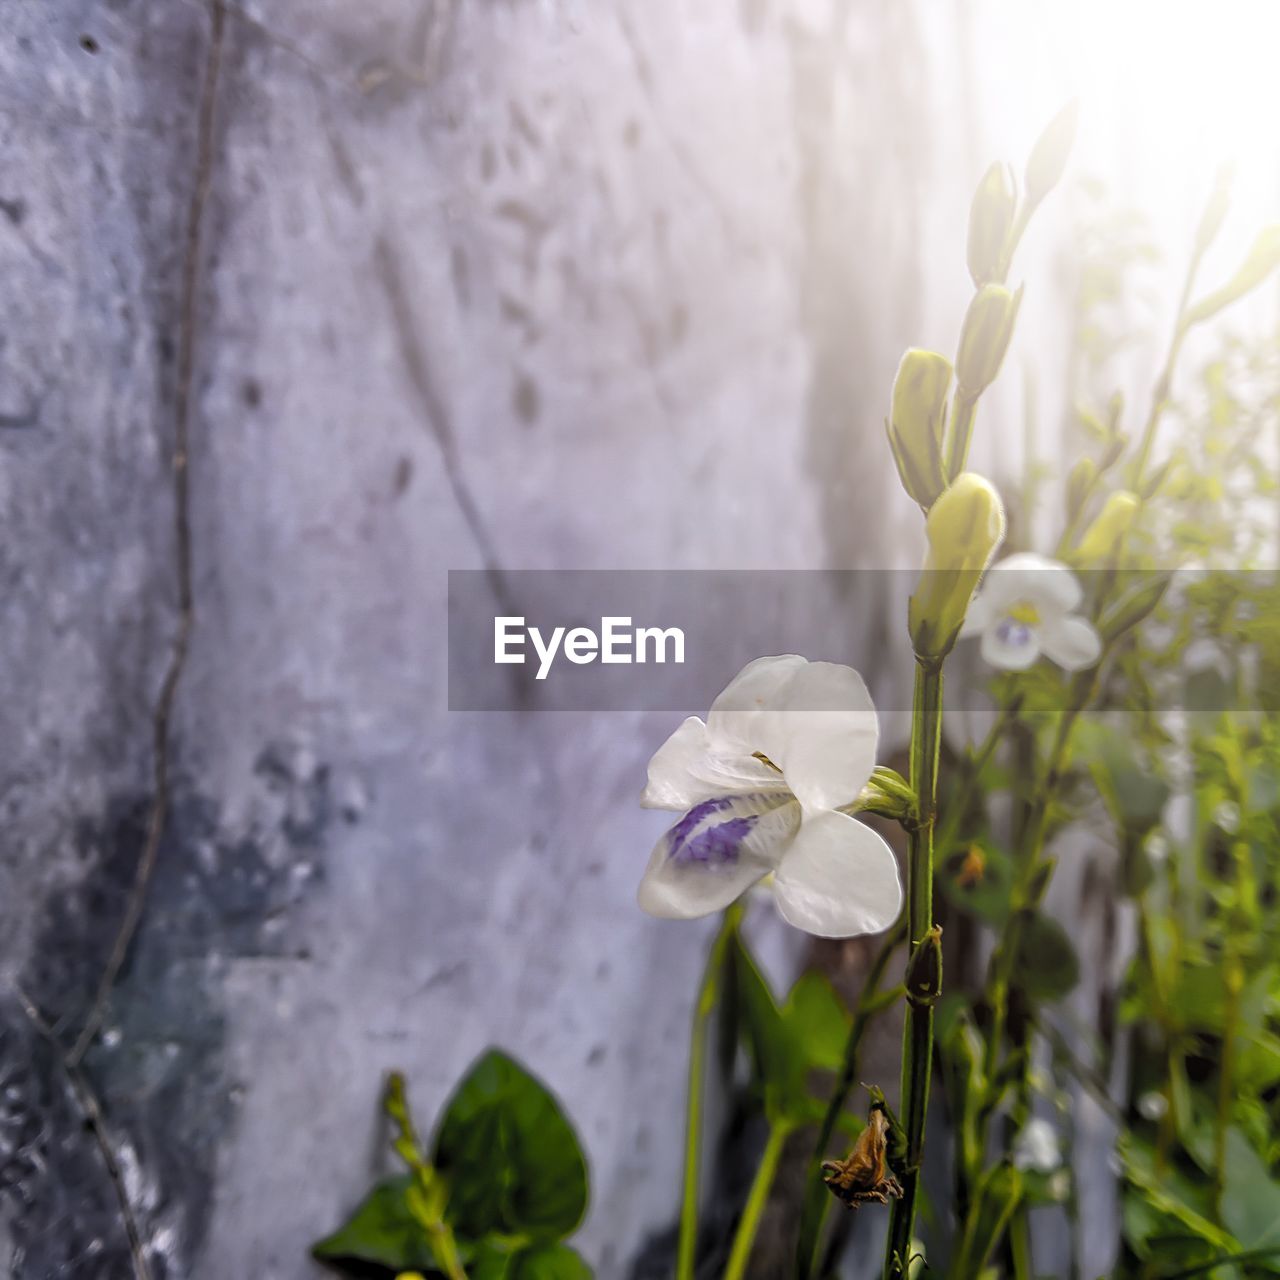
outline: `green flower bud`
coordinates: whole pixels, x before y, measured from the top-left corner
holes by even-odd
[[[1004,251],[1014,219],[1016,208],[1016,192],[1012,175],[1007,165],[997,162],[989,167],[978,186],[971,205],[967,246],[967,264],[975,286],[998,281],[1002,278]]]
[[[1170,584],[1171,575],[1167,573],[1158,573],[1134,586],[1104,612],[1098,623],[1098,630],[1104,641],[1112,641],[1143,622],[1155,609],[1163,598]]]
[[[962,327],[956,367],[957,380],[960,392],[968,398],[977,398],[998,375],[1010,341],[1022,296],[1022,288],[1013,294],[1001,285],[989,284],[983,286],[975,295],[968,309]]]
[[[999,494],[989,482],[974,473],[964,472],[937,498],[926,519],[928,550],[922,576],[909,605],[909,629],[916,655],[923,661],[940,661],[952,648],[963,623],[971,597],[1004,536],[1007,522]]]
[[[1064,172],[1074,141],[1078,123],[1079,103],[1073,100],[1057,114],[1039,137],[1028,160],[1025,175],[1026,200],[1030,207],[1037,205],[1060,180]]]
[[[908,962],[905,983],[907,999],[913,1004],[927,1006],[935,1004],[941,992],[942,980],[942,965],[941,928],[935,924],[917,944]]]
[[[904,353],[893,386],[891,417],[886,426],[890,445],[904,488],[914,501],[927,510],[945,487],[943,455],[947,397],[952,375],[952,366],[945,357],[934,352],[913,348]]]
[[[1140,508],[1140,502],[1136,495],[1127,490],[1119,490],[1109,496],[1101,511],[1081,537],[1076,550],[1076,559],[1087,564],[1108,564],[1116,558],[1123,540],[1134,521]]]
[[[1211,317],[1261,284],[1280,263],[1280,223],[1275,223],[1263,229],[1258,235],[1244,263],[1227,283],[1204,298],[1187,313],[1183,326],[1188,328]]]

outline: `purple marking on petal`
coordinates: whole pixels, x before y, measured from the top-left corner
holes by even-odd
[[[1032,631],[1027,625],[1011,617],[1005,617],[997,624],[996,631],[997,637],[1004,643],[1019,648],[1025,647],[1032,638]]]
[[[718,821],[707,821],[741,803],[759,802],[760,797],[737,797],[725,796],[705,801],[691,809],[668,833],[668,857],[680,863],[714,867],[736,862],[744,842],[760,817],[759,813],[730,816]]]

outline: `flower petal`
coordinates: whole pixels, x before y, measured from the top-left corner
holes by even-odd
[[[960,632],[960,638],[965,639],[982,633],[992,621],[994,616],[991,602],[985,589],[971,599]]]
[[[719,796],[786,790],[781,774],[746,753],[734,757],[717,755],[712,751],[706,726],[698,717],[689,717],[667,739],[650,760],[646,786],[641,799],[641,806],[683,812],[706,800]]]
[[[1032,666],[1040,656],[1041,648],[1037,629],[1007,617],[999,617],[984,631],[981,647],[982,657],[991,665],[1000,669],[1018,671],[1025,670]]]
[[[849,666],[824,662],[808,662],[797,668],[779,689],[770,708],[761,712],[755,727],[760,748],[782,771],[789,788],[806,808],[831,809],[852,801],[868,780],[875,766],[878,743],[878,718],[862,677]]]
[[[756,728],[761,713],[772,709],[782,689],[794,673],[808,664],[799,654],[761,657],[747,664],[713,702],[707,723],[709,741],[717,751],[727,754],[742,753],[748,755],[760,749]]]
[[[800,807],[793,801],[776,795],[719,797],[695,806],[656,845],[638,891],[639,906],[652,915],[675,919],[697,918],[725,908],[778,864],[800,825]]]
[[[901,908],[902,892],[896,859],[886,842],[868,827],[845,814],[828,812],[806,819],[784,856],[775,876],[774,891],[780,912],[791,925],[821,937],[846,937],[883,931],[895,921]]]
[[[1032,553],[1016,553],[993,565],[985,577],[982,593],[994,615],[1023,600],[1032,604],[1046,617],[1057,617],[1071,612],[1078,607],[1082,597],[1082,590],[1075,576],[1064,563]]]
[[[1095,628],[1085,619],[1073,616],[1056,619],[1047,623],[1040,629],[1040,642],[1045,654],[1066,671],[1077,671],[1093,666],[1099,659],[1101,652],[1101,640]]]

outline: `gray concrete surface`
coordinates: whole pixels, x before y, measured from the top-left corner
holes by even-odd
[[[634,907],[634,885],[662,820],[635,808],[644,765],[669,716],[449,714],[444,679],[445,570],[543,568],[773,568],[912,564],[920,542],[892,480],[880,426],[893,369],[905,344],[952,345],[966,297],[962,232],[970,185],[994,154],[1019,155],[1065,94],[1040,63],[995,58],[1001,18],[890,3],[394,0],[228,5],[215,52],[210,7],[195,0],[6,0],[0,47],[0,886],[0,1259],[22,1280],[129,1275],[129,1243],[83,1101],[21,1004],[31,1000],[68,1045],[83,1023],[118,929],[155,803],[153,719],[181,623],[173,448],[187,432],[193,629],[165,740],[171,804],[141,925],[84,1066],[156,1277],[298,1280],[320,1274],[305,1254],[384,1166],[375,1111],[382,1072],[400,1066],[426,1116],[477,1052],[495,1042],[521,1056],[564,1097],[591,1157],[594,1202],[578,1243],[604,1280],[620,1277],[676,1211],[687,1020],[706,930],[650,921]],[[871,616],[851,643],[881,688],[900,679],[899,619]],[[1061,344],[1031,291],[1027,339],[1052,367]],[[1017,440],[1020,388],[1012,381],[991,398],[990,417]],[[996,68],[1026,91],[1016,123],[995,113]],[[1058,215],[1050,214],[1024,270],[1043,269]],[[979,455],[1010,473],[1017,453],[979,443]]]
[[[908,70],[877,57],[874,33],[913,24],[888,6],[854,17],[840,57],[827,48],[837,17],[748,3],[695,13],[646,6],[377,3],[231,7],[223,27],[197,257],[187,247],[211,41],[210,10],[197,3],[12,3],[0,47],[0,250],[6,298],[0,337],[0,568],[5,694],[0,703],[4,971],[1,1253],[19,1277],[127,1275],[130,1257],[113,1190],[77,1099],[18,1002],[21,991],[72,1041],[116,934],[153,803],[152,719],[178,625],[173,469],[184,341],[191,344],[189,495],[194,628],[167,738],[172,802],[142,925],[85,1063],[155,1275],[267,1280],[315,1275],[305,1245],[336,1222],[378,1167],[376,1096],[383,1071],[401,1066],[427,1115],[475,1053],[495,1041],[520,1055],[565,1097],[592,1159],[593,1209],[579,1242],[602,1276],[618,1276],[675,1211],[687,1016],[706,931],[651,922],[634,908],[634,884],[661,821],[634,806],[645,758],[670,727],[665,717],[448,715],[442,650],[445,571],[451,567],[801,567],[872,562],[891,553],[880,499],[853,482],[882,452],[877,416],[849,409],[879,399],[916,313],[912,224],[929,167],[870,119],[837,124],[848,83],[868,76],[914,134]],[[873,169],[892,200],[849,200]],[[186,268],[198,271],[189,315],[183,303]],[[872,275],[855,245],[877,245]]]

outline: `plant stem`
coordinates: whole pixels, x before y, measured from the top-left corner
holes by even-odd
[[[1093,685],[1093,671],[1077,676],[1068,706],[1063,711],[1034,809],[1027,819],[1025,840],[1012,893],[1011,911],[1004,935],[1000,940],[992,960],[992,975],[988,992],[992,1021],[986,1048],[985,1074],[989,1085],[994,1079],[1006,1021],[1009,986],[1027,916],[1033,905],[1026,900],[1040,863],[1040,858],[1047,835],[1052,801],[1060,783],[1071,733]]]
[[[696,1254],[701,1137],[702,1100],[705,1083],[705,1062],[710,1019],[718,998],[724,970],[724,958],[727,947],[737,928],[742,908],[736,904],[725,911],[720,929],[712,943],[694,1011],[691,1039],[687,1099],[683,1194],[677,1252],[676,1280],[693,1280]]]
[[[774,1121],[770,1128],[768,1138],[739,1223],[723,1280],[741,1280],[745,1273],[758,1227],[774,1179],[785,1142],[791,1131],[791,1125],[782,1121]]]
[[[1191,292],[1203,251],[1197,247],[1190,260],[1178,306],[1174,330],[1162,369],[1153,387],[1152,398],[1134,466],[1132,486],[1134,491],[1140,492],[1144,474],[1154,443],[1157,427],[1170,396],[1173,373],[1187,329],[1185,318]]]
[[[949,441],[949,447],[946,465],[948,478],[951,482],[964,471],[968,456],[976,413],[977,396],[962,395],[957,391],[953,407],[953,419]]]
[[[467,1280],[467,1276],[462,1264],[451,1228],[446,1222],[442,1221],[427,1230],[431,1237],[435,1259],[449,1280]]]
[[[1002,708],[994,724],[977,750],[972,752],[966,764],[965,777],[950,803],[945,821],[938,828],[935,838],[935,852],[944,857],[953,846],[983,772],[999,745],[1005,733],[1015,720],[1023,702],[1023,695],[1017,692]]]
[[[910,755],[910,781],[918,801],[918,818],[910,834],[907,886],[908,966],[915,948],[932,928],[933,838],[937,804],[937,782],[941,726],[943,682],[940,660],[917,660]],[[904,1032],[900,1118],[906,1132],[906,1155],[901,1180],[903,1194],[892,1206],[884,1272],[886,1280],[903,1280],[907,1275],[922,1161],[932,1060],[933,1000],[915,1000],[908,994]]]
[[[905,916],[886,935],[872,963],[861,990],[844,1050],[841,1071],[828,1103],[811,1162],[801,1220],[797,1253],[797,1280],[806,1280],[812,1274],[820,1246],[823,1225],[833,1199],[822,1178],[821,1164],[857,1078],[860,1044],[867,1027],[874,1016],[888,1006],[879,989],[892,952],[905,938]]]
[[[1240,996],[1243,980],[1239,958],[1233,954],[1228,963],[1226,979],[1227,994],[1215,1126],[1215,1157],[1212,1184],[1212,1201],[1217,1221],[1222,1222],[1222,1199],[1224,1190],[1227,1140],[1231,1118],[1233,1099],[1235,1045],[1240,1011]]]

